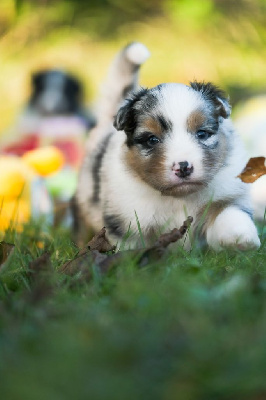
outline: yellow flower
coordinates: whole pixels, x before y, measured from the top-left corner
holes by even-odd
[[[63,155],[60,150],[53,146],[47,146],[30,151],[24,154],[22,158],[25,162],[35,170],[38,174],[42,176],[46,176],[50,174],[59,170],[63,165],[65,160]]]
[[[0,231],[6,231],[9,227],[13,227],[16,229],[21,230],[22,225],[28,221],[30,217],[30,203],[28,200],[20,199],[15,199],[13,200],[6,200],[0,201]]]

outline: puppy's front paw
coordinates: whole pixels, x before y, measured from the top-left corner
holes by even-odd
[[[212,225],[207,229],[207,242],[214,250],[219,251],[225,248],[230,248],[244,251],[249,250],[255,250],[260,246],[260,242],[255,225],[249,216],[244,212],[237,208],[232,206],[227,208],[219,214]]]

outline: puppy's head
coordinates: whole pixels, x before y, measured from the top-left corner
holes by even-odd
[[[115,119],[114,125],[117,130],[123,130],[126,135],[126,143],[125,160],[132,171],[148,184],[163,194],[178,197],[194,192],[207,185],[211,181],[215,174],[225,163],[228,153],[229,144],[225,120],[230,116],[230,106],[223,92],[212,84],[194,82],[189,86],[178,84],[163,84],[151,89],[142,89],[133,95],[120,109]]]
[[[35,73],[32,77],[32,92],[30,100],[30,105],[42,115],[47,115],[68,114],[77,112],[80,106],[82,95],[82,87],[76,78],[59,70],[46,70]]]

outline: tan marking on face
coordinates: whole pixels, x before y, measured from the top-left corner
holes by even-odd
[[[202,111],[196,110],[197,111],[193,111],[188,117],[186,123],[188,132],[197,132],[201,127],[206,120],[206,116],[204,115]]]
[[[167,178],[167,174],[166,159],[163,146],[157,149],[152,156],[147,157],[143,156],[135,146],[125,151],[125,162],[129,170],[131,171],[143,181],[156,190],[161,192],[161,194],[165,196],[178,197],[186,195],[197,191],[201,188],[201,184],[189,185],[179,187],[174,185],[169,187],[169,182]]]
[[[160,138],[164,135],[163,134],[162,128],[158,120],[148,117],[144,119],[141,125],[141,127],[145,129],[145,131],[153,133],[156,136]]]
[[[154,188],[158,190],[165,184],[165,178],[166,174],[165,167],[165,159],[164,150],[163,146],[158,145],[158,148],[153,150],[153,154],[147,157],[141,154],[139,150],[135,145],[125,151],[125,161],[131,171],[132,171],[145,182]]]
[[[134,146],[125,149],[125,161],[129,167],[130,170],[132,171],[144,181],[154,188],[158,190],[165,184],[165,179],[166,173],[165,168],[165,156],[164,152],[165,150],[164,145],[161,143],[154,148],[150,154],[146,156],[142,154],[139,146]],[[159,122],[155,119],[151,117],[146,117],[142,119],[141,124],[142,131],[150,132],[159,138],[163,138],[164,134],[163,130]]]

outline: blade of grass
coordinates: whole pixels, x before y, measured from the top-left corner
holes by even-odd
[[[191,249],[193,248],[193,238],[191,229],[191,225],[190,225],[184,237],[183,246],[183,248],[187,239],[188,238],[189,238]],[[183,208],[186,220],[189,217],[186,205],[184,204]]]
[[[147,247],[145,245],[144,237],[142,233],[140,224],[136,211],[133,212],[135,212],[135,216],[138,229],[139,233],[142,246],[143,248]]]
[[[128,229],[125,235],[123,236],[120,247],[119,248],[120,251],[123,251],[125,248],[126,243],[129,238],[130,237],[132,233],[130,229],[131,227],[131,223],[130,221],[128,228]]]

